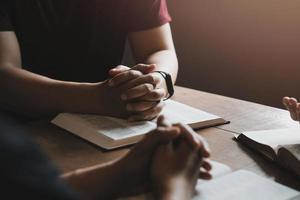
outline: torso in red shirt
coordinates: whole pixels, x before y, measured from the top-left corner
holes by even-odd
[[[168,13],[165,0],[54,0],[0,0],[2,4],[6,4],[6,6],[0,6],[0,31],[10,30],[14,30],[17,36],[21,49],[23,67],[29,71],[57,79],[71,81],[94,82],[101,81],[107,78],[107,73],[109,69],[117,65],[121,64],[126,39],[128,32],[150,29],[171,21]]]

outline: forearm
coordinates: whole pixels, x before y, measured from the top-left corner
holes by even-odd
[[[0,73],[0,102],[2,109],[6,109],[12,111],[21,112],[25,114],[30,114],[30,116],[38,116],[48,114],[54,114],[60,112],[86,112],[91,110],[88,100],[92,98],[93,93],[92,92],[93,84],[85,83],[79,83],[59,81],[35,74],[19,68],[9,66],[1,66]]]
[[[162,200],[179,200],[184,199],[186,200],[191,199],[192,195],[192,193],[183,181],[177,180],[173,180],[168,183],[168,184],[163,186],[161,185],[157,185],[156,188],[156,192],[155,194],[157,199]]]
[[[180,200],[184,199],[187,200],[191,199],[190,195],[187,195],[189,196],[180,193],[175,190],[173,194],[173,192],[168,192],[164,193],[159,196],[157,196],[157,199],[160,200]]]
[[[79,170],[63,175],[62,178],[73,187],[76,191],[80,193],[84,196],[90,199],[114,199],[118,197],[122,192],[122,178],[120,173],[122,169],[119,169],[117,165],[114,162],[109,164],[96,166]]]
[[[146,64],[156,64],[157,66],[158,67],[154,70],[163,71],[168,73],[172,76],[172,80],[175,85],[175,83],[177,78],[178,70],[178,62],[175,50],[162,50],[154,53],[147,57],[147,58],[145,61]]]

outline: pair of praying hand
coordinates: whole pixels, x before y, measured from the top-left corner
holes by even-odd
[[[107,105],[112,104],[110,105],[112,113],[108,113],[109,115],[119,117],[127,118],[131,121],[151,120],[157,117],[161,112],[164,105],[162,100],[167,96],[167,92],[164,78],[158,73],[154,72],[156,65],[154,64],[139,64],[131,68],[121,65],[114,68],[109,71],[109,75],[113,77],[106,81],[108,98],[107,99]]]
[[[90,167],[77,170],[67,173],[62,176],[67,182],[85,196],[91,199],[113,199],[151,192],[155,195],[155,199],[161,199],[165,200],[174,199],[190,199],[193,195],[198,178],[204,179],[208,179],[212,178],[211,172],[212,166],[208,160],[210,156],[210,151],[208,145],[204,139],[187,125],[179,124],[171,125],[163,116],[159,116],[157,122],[157,128],[151,131],[131,150],[123,157],[108,164]]]

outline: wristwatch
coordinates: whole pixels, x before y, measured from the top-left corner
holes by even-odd
[[[168,97],[165,98],[164,101],[168,100],[170,98],[174,95],[174,89],[171,75],[170,74],[163,71],[153,71],[160,74],[161,74],[164,79],[165,79],[168,92]]]

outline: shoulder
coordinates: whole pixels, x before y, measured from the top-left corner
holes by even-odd
[[[171,18],[168,11],[167,4],[166,0],[120,0],[121,4],[120,6],[122,15],[122,19],[125,19],[125,23],[127,27],[126,27],[128,31],[138,31],[150,29],[171,21]]]

